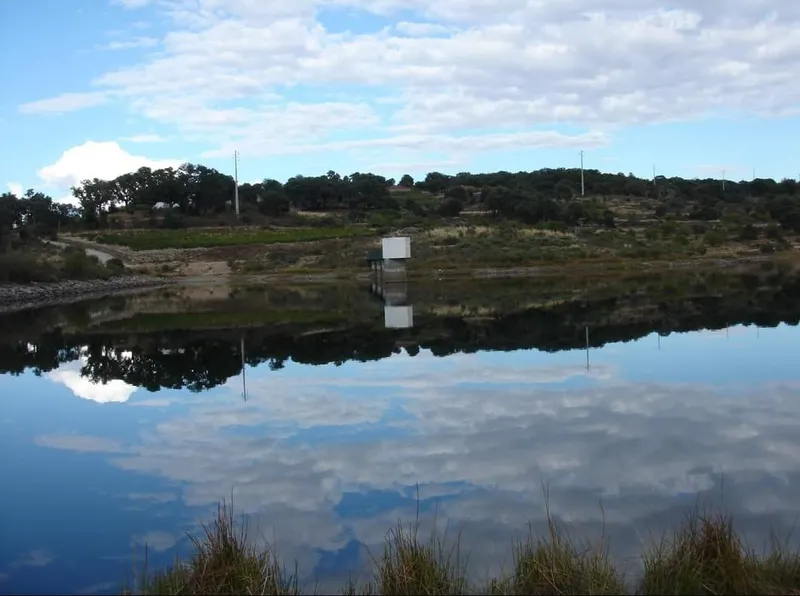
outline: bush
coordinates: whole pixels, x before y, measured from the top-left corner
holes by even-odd
[[[738,235],[738,239],[742,241],[750,241],[757,240],[759,236],[758,230],[751,224],[746,224],[748,225],[743,226]]]
[[[57,278],[55,268],[47,263],[40,263],[34,254],[12,251],[9,252],[0,254],[0,282],[5,283],[29,283],[43,281],[50,281]]]
[[[97,257],[88,255],[82,251],[80,252],[72,252],[66,255],[62,266],[62,270],[65,276],[70,279],[82,279],[105,278],[110,277],[110,272],[105,267],[101,266]]]
[[[459,215],[463,209],[463,205],[462,202],[455,198],[447,198],[441,202],[437,209],[438,214],[443,217],[455,217]]]
[[[182,215],[172,211],[168,211],[164,217],[163,222],[163,227],[169,229],[181,229],[186,227],[186,223]]]
[[[125,266],[121,259],[117,258],[113,258],[105,263],[106,267],[112,275],[122,275],[125,271]]]
[[[765,231],[765,235],[767,239],[779,241],[785,240],[784,239],[781,228],[777,225],[769,225]]]
[[[425,216],[426,210],[418,202],[413,199],[408,199],[405,204],[406,209],[415,215],[420,217]]]

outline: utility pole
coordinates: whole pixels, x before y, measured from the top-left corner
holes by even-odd
[[[654,163],[652,167],[653,174],[652,178],[654,187],[656,184],[656,167]]]
[[[581,196],[584,196],[585,192],[584,177],[584,161],[583,163],[584,152],[582,149],[580,152],[580,157],[581,179]]]
[[[722,171],[722,189],[724,192],[725,188],[725,177],[726,171],[724,168]]]
[[[589,353],[589,329],[588,324],[585,328],[586,348],[586,370],[588,371],[590,370]]]
[[[238,151],[234,151],[234,168],[235,188],[234,197],[236,217],[238,221],[240,215],[239,200],[238,177]]]
[[[245,357],[245,352],[244,337],[243,333],[240,337],[240,345],[241,359],[242,367],[241,366],[242,373],[242,396],[244,401],[247,402],[246,380]]]

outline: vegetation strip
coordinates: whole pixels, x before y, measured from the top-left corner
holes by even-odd
[[[270,244],[303,242],[364,236],[373,233],[362,228],[339,228],[296,228],[284,230],[238,229],[206,230],[157,230],[109,232],[90,236],[94,241],[104,244],[127,246],[136,251],[176,248],[188,249],[260,244]]]
[[[746,547],[733,528],[730,516],[695,509],[672,535],[650,545],[642,556],[643,572],[639,581],[631,582],[612,564],[605,543],[577,543],[558,524],[550,520],[548,535],[539,538],[529,534],[515,545],[513,571],[505,576],[477,583],[469,574],[457,540],[451,545],[435,531],[428,537],[421,536],[418,522],[408,527],[399,525],[388,533],[382,552],[373,554],[374,578],[364,583],[352,581],[341,587],[340,594],[387,595],[447,595],[470,594],[525,595],[661,595],[668,594],[679,595],[787,595],[800,593],[800,554],[775,543],[770,551],[760,555]],[[230,507],[222,504],[213,523],[204,526],[202,536],[192,538],[194,553],[187,561],[178,561],[170,568],[148,575],[146,568],[134,590],[136,594],[183,595],[236,595],[241,594],[292,595],[301,593],[297,570],[288,571],[272,547],[257,549],[249,543],[246,521],[236,522]]]

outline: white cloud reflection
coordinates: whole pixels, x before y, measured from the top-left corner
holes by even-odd
[[[118,379],[113,379],[105,383],[95,382],[80,375],[81,367],[85,365],[87,360],[84,356],[77,360],[66,363],[54,370],[46,373],[42,376],[54,382],[62,384],[71,390],[76,397],[103,404],[108,403],[125,403],[138,388]]]
[[[339,550],[352,539],[376,548],[398,518],[413,519],[416,483],[421,499],[441,498],[438,516],[461,529],[472,560],[483,571],[506,563],[512,534],[524,530],[529,519],[541,524],[544,513],[543,483],[550,487],[552,513],[573,523],[575,532],[597,536],[604,527],[618,553],[627,556],[640,551],[640,536],[674,527],[697,495],[722,498],[755,540],[766,540],[769,529],[784,529],[794,524],[800,478],[800,390],[796,383],[771,383],[728,394],[712,386],[652,382],[632,383],[618,378],[614,364],[599,362],[586,372],[578,352],[571,363],[553,355],[536,354],[536,360],[510,355],[503,365],[488,364],[478,355],[459,355],[439,359],[398,357],[346,369],[326,368],[301,377],[280,372],[249,376],[247,403],[240,401],[240,380],[232,379],[224,389],[192,396],[191,402],[111,459],[123,469],[157,476],[183,487],[182,499],[189,506],[208,507],[234,493],[237,512],[256,514],[264,537],[277,540],[282,555],[311,571],[325,550]],[[376,493],[403,495],[407,500],[381,506]],[[352,505],[351,493],[364,495],[373,506]],[[736,366],[757,365],[756,348]],[[579,384],[560,385],[581,375],[589,378]]]

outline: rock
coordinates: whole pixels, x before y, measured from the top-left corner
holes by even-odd
[[[161,278],[157,278],[141,276],[127,276],[104,280],[70,280],[48,283],[14,284],[0,284],[0,312],[7,312],[49,305],[53,305],[140,288],[145,288],[166,285],[170,282]]]

